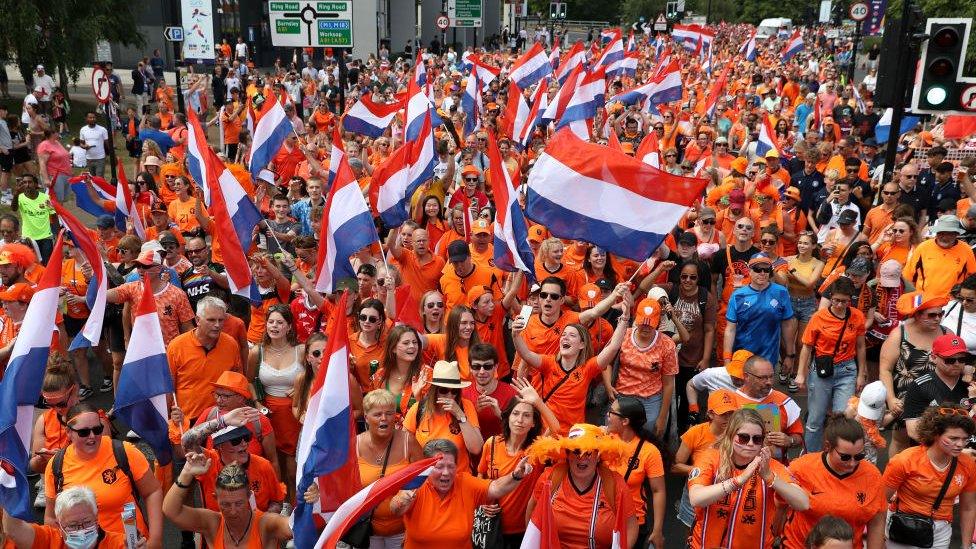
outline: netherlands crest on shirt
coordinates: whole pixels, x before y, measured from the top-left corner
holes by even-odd
[[[700,468],[696,467],[690,471],[688,476],[688,480],[692,480],[700,476],[701,472]]]

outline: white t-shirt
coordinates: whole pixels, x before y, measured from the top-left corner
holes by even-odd
[[[51,76],[45,73],[43,76],[35,76],[34,83],[34,88],[42,90],[41,100],[46,101],[52,101],[53,97],[53,91],[55,84]]]
[[[235,44],[235,56],[238,58],[247,58],[247,44],[243,42]]]
[[[226,100],[229,101],[231,100],[231,89],[236,88],[240,91],[244,91],[241,88],[241,81],[233,72],[225,79],[226,95]]]
[[[81,128],[79,132],[79,136],[83,143],[88,146],[87,153],[87,160],[95,160],[104,159],[106,155],[104,143],[108,138],[108,134],[105,128],[97,124],[93,127],[86,125]]]
[[[28,105],[33,105],[36,111],[38,105],[38,101],[32,92],[25,96],[23,103],[23,106],[21,119],[21,123],[26,126],[30,123],[30,116],[27,111]]]
[[[70,148],[69,152],[72,158],[72,165],[77,168],[85,168],[87,165],[87,151],[83,147],[74,145]]]
[[[970,352],[976,351],[976,313],[970,313],[963,310],[962,303],[958,301],[953,301],[944,307],[945,315],[942,321],[941,325],[949,329],[964,340]],[[960,326],[960,313],[962,316],[961,329]]]

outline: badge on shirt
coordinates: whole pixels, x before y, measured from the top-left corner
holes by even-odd
[[[700,468],[695,467],[697,468],[692,469],[689,474],[688,477],[689,480],[692,480],[700,476],[701,472]]]

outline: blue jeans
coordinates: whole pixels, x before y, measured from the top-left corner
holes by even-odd
[[[811,363],[808,380],[808,415],[805,428],[805,443],[807,452],[814,452],[821,451],[823,444],[822,428],[828,411],[843,412],[846,408],[848,400],[853,396],[856,388],[857,367],[855,359],[850,359],[834,365],[834,375],[828,378],[822,378],[817,375],[814,367]]]
[[[654,432],[655,424],[660,413],[663,397],[661,393],[657,393],[648,397],[641,397],[633,395],[620,395],[623,396],[628,396],[639,400],[645,409],[646,418],[645,429],[652,434]]]

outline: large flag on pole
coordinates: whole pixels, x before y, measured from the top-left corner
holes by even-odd
[[[509,172],[501,157],[494,134],[489,133],[488,154],[491,186],[494,191],[495,204],[498,208],[494,230],[494,263],[497,268],[507,271],[523,271],[530,281],[534,281],[534,255],[529,244],[528,228]]]
[[[356,431],[349,394],[349,345],[345,315],[347,295],[342,293],[329,324],[328,342],[323,360],[310,389],[306,415],[297,450],[297,494],[304,494],[311,484],[317,480],[321,496],[321,510],[328,515],[336,511],[340,505],[358,492],[361,487],[358,462],[356,454]],[[313,506],[299,496],[294,518],[293,528],[296,546],[304,548],[316,547],[318,532],[315,526]]]
[[[582,141],[569,131],[561,130],[551,139],[529,175],[526,213],[528,217],[547,227],[552,235],[560,238],[588,241],[616,254],[638,261],[644,261],[656,250],[694,201],[700,197],[709,180],[683,177],[668,174],[623,153],[603,146]]]
[[[145,226],[139,212],[128,185],[128,181],[125,172],[122,160],[118,159],[117,173],[119,182],[116,189],[115,199],[116,209],[115,215],[117,228],[122,231],[126,231],[126,218],[131,223],[134,233],[143,241],[147,241]]]
[[[73,215],[57,201],[55,196],[51,195],[50,199],[51,203],[64,225],[68,228],[72,239],[91,267],[93,274],[88,286],[86,296],[86,305],[90,312],[82,328],[75,337],[69,346],[69,350],[97,346],[101,338],[102,329],[107,299],[107,275],[105,265],[97,246],[88,229]],[[128,186],[120,182],[119,187]]]
[[[267,101],[263,108],[255,128],[252,143],[249,170],[253,180],[257,181],[261,170],[267,169],[273,158],[278,153],[286,139],[293,133],[294,128],[280,101]]]
[[[60,300],[62,261],[56,259],[48,265],[29,304],[17,338],[14,343],[0,386],[0,507],[13,516],[28,522],[35,521],[30,496],[30,483],[27,478],[36,403],[39,399],[47,365],[53,335],[57,329],[55,322]],[[53,258],[62,258],[63,235],[59,235],[52,253]]]
[[[172,458],[172,447],[168,434],[168,423],[167,396],[175,391],[170,371],[161,329],[156,303],[148,277],[142,277],[143,293],[134,317],[130,341],[125,354],[116,392],[114,408],[119,418],[152,447],[160,465],[169,464]]]

